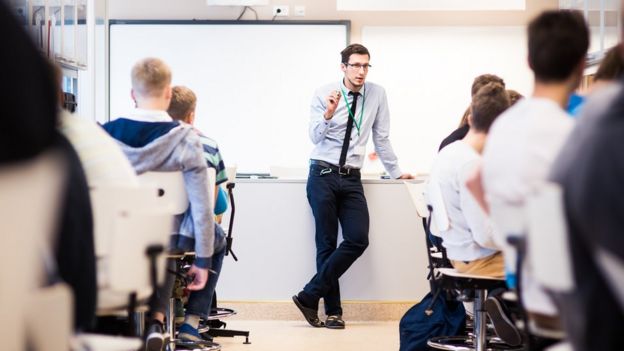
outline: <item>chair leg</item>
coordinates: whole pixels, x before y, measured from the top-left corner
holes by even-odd
[[[176,347],[175,340],[176,340],[175,335],[175,298],[171,297],[169,300],[169,304],[166,318],[167,320],[167,329],[169,334],[169,338],[168,345],[169,346],[168,350],[174,351]]]
[[[475,291],[474,308],[474,324],[475,346],[475,351],[486,351],[486,312],[484,307],[485,299],[485,290],[479,289]]]

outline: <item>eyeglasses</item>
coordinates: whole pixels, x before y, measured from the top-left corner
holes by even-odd
[[[360,69],[364,69],[366,72],[369,68],[373,67],[369,64],[361,64],[357,63],[353,64],[349,63],[346,63],[347,66],[359,71]]]

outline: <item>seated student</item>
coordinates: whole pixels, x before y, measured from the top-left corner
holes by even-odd
[[[503,257],[501,251],[493,242],[493,226],[487,215],[466,188],[466,180],[480,164],[482,152],[490,126],[498,116],[510,106],[510,99],[502,84],[495,82],[491,82],[484,86],[473,96],[468,119],[469,131],[465,137],[446,146],[437,156],[430,174],[429,188],[435,186],[440,190],[449,220],[449,228],[436,234],[442,237],[442,243],[453,266],[458,272],[500,278],[505,276]],[[490,297],[485,305],[499,337],[512,346],[519,345],[522,340],[520,334],[507,316],[502,304],[494,297]]]
[[[210,313],[211,305],[215,289],[220,273],[225,253],[225,234],[220,225],[215,223],[215,253],[212,260],[212,268],[216,273],[210,275],[205,287],[201,290],[191,294],[186,307],[186,315],[184,324],[179,328],[179,338],[184,340],[197,341],[203,341],[202,337],[197,331],[199,324],[199,317],[206,319]],[[215,215],[221,215],[227,209],[227,203],[224,196],[224,192],[219,185],[228,180],[224,163],[216,142],[205,136],[195,129],[200,138],[203,148],[203,153],[208,167],[215,168],[216,174],[215,199],[216,197]],[[195,119],[196,95],[189,88],[175,85],[172,89],[172,97],[167,113],[175,120],[192,125]]]
[[[47,283],[62,280],[70,286],[73,296],[73,318],[74,328],[78,331],[89,330],[93,325],[95,314],[97,289],[96,284],[92,213],[89,204],[89,195],[84,173],[75,151],[67,140],[57,131],[56,126],[58,120],[57,109],[58,104],[56,83],[50,66],[32,42],[30,37],[12,14],[6,2],[0,2],[0,41],[5,49],[0,52],[0,65],[6,68],[2,78],[3,116],[0,132],[0,166],[11,165],[30,160],[49,151],[54,151],[64,163],[64,177],[58,205],[57,227],[49,246],[42,245],[52,252],[52,266],[56,266],[56,272],[48,271]],[[36,221],[40,219],[24,212],[21,217],[25,221]],[[1,233],[1,235],[19,235],[19,233]],[[0,284],[11,284],[11,281],[2,281]],[[44,244],[49,238],[41,238]],[[15,269],[20,270],[19,261]]]
[[[503,86],[498,83],[488,83],[475,94],[471,106],[471,112],[468,119],[469,131],[464,139],[453,142],[440,151],[435,161],[430,174],[430,186],[438,186],[440,190],[449,217],[450,225],[448,229],[439,233],[442,238],[447,254],[453,265],[459,272],[496,277],[504,277],[504,266],[501,252],[492,241],[492,226],[487,216],[479,207],[465,185],[466,179],[478,165],[481,159],[481,154],[489,128],[499,114],[508,108],[510,104],[509,98]]]
[[[207,169],[199,137],[191,126],[173,120],[166,112],[171,100],[171,70],[161,59],[147,58],[136,63],[132,70],[132,90],[131,95],[138,107],[128,115],[107,123],[102,127],[116,139],[138,174],[150,171],[183,171],[185,183],[190,205],[186,213],[178,219],[179,226],[172,240],[172,249],[196,252],[196,258],[188,273],[194,279],[188,286],[189,290],[194,291],[203,289],[208,278],[208,272],[213,262],[215,237],[214,228],[213,203],[206,190],[208,186]],[[152,323],[146,332],[148,350],[161,350],[163,342],[162,327],[165,312],[174,281],[173,275],[167,274],[167,278],[159,294],[159,300],[151,309]],[[198,320],[200,316],[192,316],[193,320]]]
[[[440,145],[438,151],[442,150],[446,146],[458,140],[462,140],[468,132],[469,126],[467,122],[470,111],[470,105],[466,110],[460,122],[459,127],[443,140]],[[471,98],[484,86],[489,83],[494,82],[501,84],[504,89],[505,84],[502,78],[492,74],[483,74],[475,78],[471,87]]]
[[[498,228],[513,228],[509,230],[521,230],[506,214],[510,210],[521,211],[527,196],[546,179],[555,157],[564,146],[574,123],[564,110],[570,93],[579,85],[584,69],[585,57],[589,44],[589,31],[583,16],[579,12],[566,10],[545,11],[530,22],[528,29],[528,60],[535,77],[535,81],[532,96],[524,99],[505,112],[492,126],[483,155],[482,181],[492,218]],[[525,264],[522,274],[522,298],[531,322],[544,329],[560,329],[559,312],[551,299],[537,282]],[[509,233],[501,232],[500,242],[504,242]]]
[[[567,238],[575,286],[573,291],[555,295],[563,311],[562,318],[566,332],[575,350],[621,350],[621,331],[624,324],[624,289],[621,278],[624,273],[624,237],[622,233],[624,200],[621,184],[624,162],[621,145],[624,135],[624,83],[620,81],[591,93],[581,113],[579,121],[551,169],[551,179],[560,184],[563,190],[568,232]]]

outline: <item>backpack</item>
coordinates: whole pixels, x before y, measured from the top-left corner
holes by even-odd
[[[399,327],[400,333],[400,351],[428,351],[427,342],[430,338],[437,336],[452,336],[461,334],[465,327],[465,309],[461,302],[446,299],[444,294],[433,294],[430,292],[418,303],[409,309],[401,319]]]

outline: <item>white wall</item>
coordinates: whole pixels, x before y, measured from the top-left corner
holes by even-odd
[[[392,118],[391,137],[395,149],[404,168],[414,171],[428,172],[441,140],[457,127],[461,118],[471,99],[470,92],[473,79],[480,74],[489,73],[496,74],[504,79],[508,88],[516,90],[525,95],[530,93],[532,85],[532,75],[526,63],[526,43],[524,27],[364,27],[363,36],[373,54],[371,61],[373,65],[368,78],[385,86],[387,90]]]

